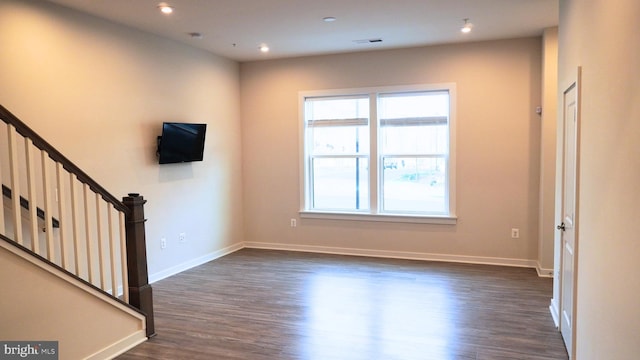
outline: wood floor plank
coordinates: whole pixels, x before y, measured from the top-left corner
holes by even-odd
[[[339,360],[410,359],[445,360],[529,359],[534,360],[568,359],[561,337],[554,326],[548,308],[552,292],[552,280],[538,277],[534,269],[464,264],[386,259],[249,249],[245,249],[153,284],[157,336],[120,356],[121,360],[157,359]]]

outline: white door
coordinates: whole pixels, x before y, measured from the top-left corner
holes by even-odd
[[[562,230],[561,284],[560,305],[560,330],[571,359],[574,355],[575,313],[575,303],[574,294],[576,287],[577,233],[576,204],[576,196],[578,183],[577,179],[578,131],[579,109],[578,96],[580,76],[578,72],[578,81],[570,86],[564,93],[563,102],[564,143],[563,150],[563,191],[562,214],[562,224],[558,225],[558,229]]]

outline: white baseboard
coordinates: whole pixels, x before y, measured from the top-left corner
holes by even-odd
[[[470,256],[441,254],[410,252],[361,249],[330,247],[290,244],[251,242],[245,242],[244,247],[248,248],[278,250],[321,253],[344,255],[361,256],[402,259],[451,262],[519,267],[537,268],[537,261],[533,260]]]
[[[540,263],[538,261],[536,264],[536,270],[538,274],[539,277],[553,278],[554,276],[554,270],[552,267],[551,269],[547,268],[542,268]]]
[[[138,345],[146,341],[147,339],[145,330],[140,330],[95,353],[91,355],[86,358],[88,360],[93,360],[112,359],[120,355]]]
[[[156,273],[149,275],[149,283],[153,283],[192,268],[206,263],[224,256],[244,248],[243,243],[238,243],[188,261],[174,266]]]
[[[557,329],[558,328],[559,328],[560,323],[558,322],[560,321],[559,316],[559,309],[557,303],[558,302],[553,299],[551,299],[549,308],[551,313],[552,318]]]

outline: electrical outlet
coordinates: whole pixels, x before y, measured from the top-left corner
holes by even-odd
[[[166,240],[166,238],[161,238],[161,249],[165,249],[167,245]]]
[[[296,219],[292,218],[290,221],[290,225],[291,227],[295,227],[297,226],[297,222]]]
[[[511,231],[511,237],[515,239],[520,237],[519,234],[519,229],[515,228],[512,228]]]
[[[180,233],[179,236],[179,242],[182,243],[186,242],[186,233]]]

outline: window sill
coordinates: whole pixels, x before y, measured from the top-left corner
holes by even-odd
[[[300,210],[300,218],[336,220],[357,221],[369,221],[382,222],[405,223],[433,224],[448,225],[456,225],[458,217],[454,216],[421,215],[409,214],[375,214],[363,213],[341,212],[324,212],[318,211]]]

